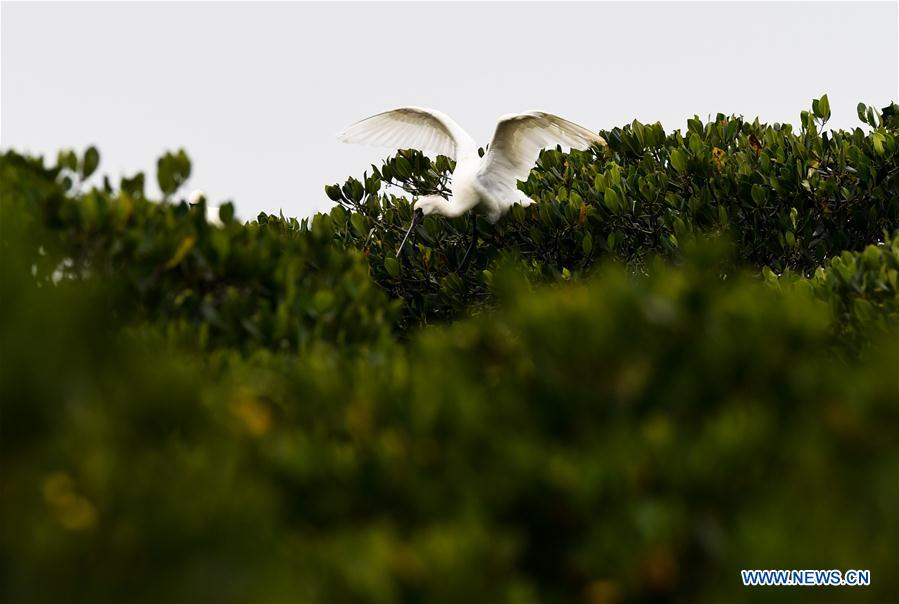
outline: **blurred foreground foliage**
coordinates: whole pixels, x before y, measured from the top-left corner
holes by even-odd
[[[445,187],[449,160],[402,151],[365,179],[327,190],[339,205],[307,222],[266,215],[243,225],[225,204],[217,226],[176,195],[191,171],[186,154],[168,154],[157,165],[164,204],[147,200],[142,175],[89,187],[100,160],[96,151],[61,154],[55,166],[8,151],[0,159],[0,595],[5,601],[84,602],[734,602],[781,597],[785,588],[742,588],[740,568],[871,569],[870,588],[791,589],[790,600],[885,602],[899,596],[899,320],[896,127],[874,110],[859,112],[872,128],[866,133],[817,133],[830,111],[819,98],[799,133],[731,118],[689,125],[687,136],[636,124],[603,133],[610,145],[601,155],[546,151],[524,187],[541,202],[484,231],[473,265],[458,275],[465,222],[427,219],[408,257],[392,258],[410,211],[408,201],[380,191],[393,183],[418,193]],[[641,195],[664,174],[671,178],[663,192]],[[767,173],[764,204],[753,192]]]

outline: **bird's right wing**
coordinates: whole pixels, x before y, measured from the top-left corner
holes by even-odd
[[[410,148],[433,151],[454,159],[466,155],[477,153],[477,146],[472,137],[447,115],[435,110],[410,106],[395,109],[377,114],[353,124],[337,136],[342,142],[355,143],[394,148]]]
[[[552,114],[536,111],[517,114],[508,114],[499,119],[493,139],[483,160],[479,177],[497,182],[509,182],[514,187],[517,180],[525,180],[536,162],[540,150],[549,146],[559,145],[582,150],[589,148],[593,144],[605,144],[604,139],[597,134],[574,123]]]

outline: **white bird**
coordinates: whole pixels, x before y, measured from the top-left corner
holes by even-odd
[[[207,202],[206,207],[206,219],[207,223],[217,226],[223,226],[219,213],[220,206],[208,204]],[[205,193],[201,190],[195,190],[190,193],[189,200],[190,206],[195,206],[207,200]]]
[[[414,203],[413,219],[397,253],[399,255],[412,230],[423,217],[434,213],[454,218],[471,211],[472,239],[461,264],[464,265],[476,240],[477,230],[476,213],[482,215],[493,225],[516,204],[527,206],[535,202],[517,188],[517,181],[526,179],[542,148],[558,145],[584,150],[594,144],[605,145],[605,141],[598,134],[562,118],[545,112],[533,111],[505,115],[499,118],[493,138],[485,154],[480,158],[476,141],[447,115],[437,110],[408,106],[380,113],[353,124],[337,136],[341,141],[393,148],[412,148],[437,152],[455,160],[456,164],[449,187],[451,192],[449,198],[438,196],[423,196]]]

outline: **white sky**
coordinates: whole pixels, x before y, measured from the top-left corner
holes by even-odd
[[[554,112],[598,131],[636,119],[682,129],[688,116],[721,112],[795,123],[812,98],[828,92],[835,127],[855,127],[858,101],[882,107],[897,99],[899,16],[896,2],[509,3],[77,3],[2,3],[0,23],[0,145],[54,157],[58,148],[98,145],[102,156],[100,171],[116,177],[143,169],[155,184],[155,160],[164,150],[185,147],[195,164],[188,188],[202,188],[213,201],[234,200],[242,218],[253,217],[260,211],[302,216],[330,207],[322,187],[360,174],[390,151],[338,144],[334,135],[350,123],[393,106],[413,104],[442,109],[485,144],[499,115],[532,108]]]

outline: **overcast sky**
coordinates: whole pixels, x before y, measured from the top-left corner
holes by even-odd
[[[102,156],[101,171],[116,176],[141,170],[155,176],[155,159],[166,149],[186,148],[195,164],[188,188],[202,188],[214,201],[233,199],[242,218],[264,211],[302,216],[330,207],[322,187],[362,172],[390,151],[339,144],[334,135],[351,122],[388,108],[407,104],[438,108],[450,114],[480,142],[488,143],[495,120],[501,114],[529,109],[552,111],[597,131],[637,119],[682,129],[688,116],[723,112],[795,123],[812,98],[828,92],[835,127],[855,127],[858,101],[881,107],[897,99],[898,21],[897,2],[705,3],[299,3],[2,3],[0,145],[55,157],[57,148],[99,146]]]

